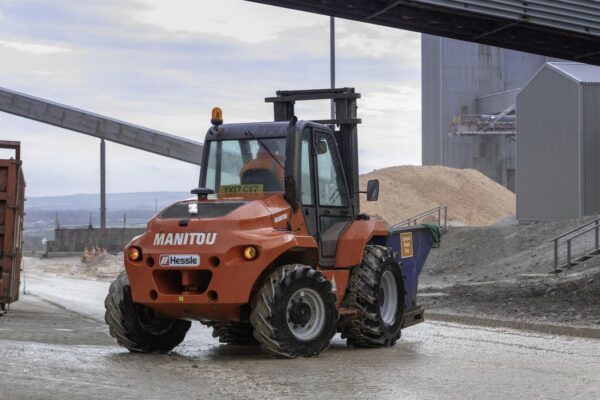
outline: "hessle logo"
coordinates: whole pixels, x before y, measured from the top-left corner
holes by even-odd
[[[160,266],[178,266],[195,267],[200,265],[200,258],[198,255],[183,254],[179,255],[160,255]]]
[[[207,233],[201,232],[177,233],[166,233],[163,232],[155,234],[153,245],[157,246],[178,245],[213,245],[216,241],[217,233],[211,232]]]

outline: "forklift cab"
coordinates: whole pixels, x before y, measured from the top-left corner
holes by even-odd
[[[295,117],[288,123],[277,122],[242,124],[229,124],[212,127],[206,136],[202,170],[201,187],[222,195],[232,194],[242,197],[273,193],[283,193],[294,211],[301,209],[308,230],[319,245],[319,264],[323,266],[334,265],[338,238],[357,215],[343,166],[342,159],[335,135],[328,126],[306,121],[296,121]]]

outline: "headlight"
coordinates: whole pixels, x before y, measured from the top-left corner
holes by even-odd
[[[140,248],[133,246],[134,247],[130,247],[127,252],[128,258],[131,261],[138,261],[142,259],[142,252]]]
[[[258,255],[258,251],[256,247],[254,246],[248,246],[244,248],[243,255],[246,260],[254,260]]]

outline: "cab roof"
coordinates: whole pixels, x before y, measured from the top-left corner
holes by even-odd
[[[240,139],[262,138],[281,137],[286,137],[288,132],[289,121],[283,122],[265,122],[243,123],[236,123],[224,124],[216,128],[211,126],[206,135],[206,141],[215,140]],[[308,121],[297,121],[296,125],[296,129],[301,130],[306,126],[316,126],[328,129],[326,126]]]

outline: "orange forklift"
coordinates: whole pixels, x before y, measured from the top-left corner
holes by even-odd
[[[380,184],[376,179],[368,182],[366,191],[359,191],[356,102],[360,95],[350,88],[320,90],[282,91],[265,101],[274,103],[276,122],[223,124],[220,108],[213,109],[212,126],[206,134],[199,187],[193,190],[194,198],[176,203],[159,212],[148,224],[146,233],[133,239],[125,249],[125,270],[112,284],[105,302],[105,318],[112,336],[123,346],[133,352],[168,352],[182,342],[193,319],[212,327],[214,337],[227,344],[258,344],[270,356],[287,358],[316,356],[327,348],[334,334],[338,331],[351,347],[381,347],[394,345],[400,336],[401,329],[423,321],[423,309],[416,304],[416,291],[419,272],[435,239],[430,229],[415,227],[389,232],[383,222],[360,213],[359,196],[364,193],[368,201],[377,201]],[[336,107],[336,120],[298,121],[294,114],[295,101],[333,99]]]

